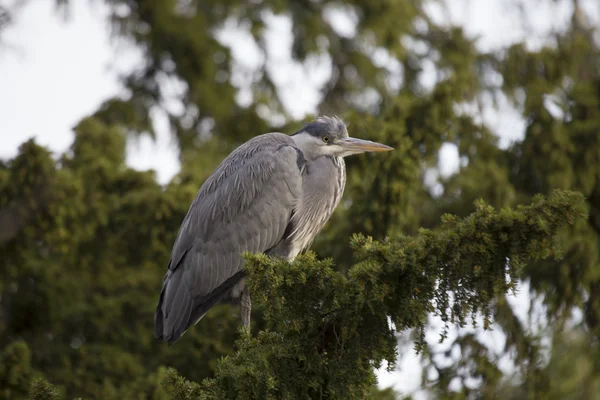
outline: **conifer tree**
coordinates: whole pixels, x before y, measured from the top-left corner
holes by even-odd
[[[412,332],[412,342],[421,353],[424,373],[423,388],[437,398],[588,398],[599,390],[600,274],[600,84],[598,28],[590,24],[578,1],[573,1],[571,23],[536,50],[520,42],[500,51],[482,52],[460,27],[441,25],[426,12],[431,2],[408,0],[385,2],[354,0],[342,3],[331,0],[179,1],[108,0],[116,37],[133,42],[143,52],[144,64],[123,79],[130,95],[109,100],[78,124],[71,149],[55,158],[32,140],[22,145],[17,156],[0,164],[0,398],[190,399],[195,398],[392,398],[394,393],[376,390],[373,369],[386,360],[394,365],[399,332]],[[295,61],[307,67],[322,59],[332,75],[322,89],[318,112],[342,114],[353,132],[396,147],[388,157],[361,156],[349,160],[347,189],[342,203],[310,252],[291,264],[247,254],[249,280],[257,307],[252,332],[238,331],[238,313],[226,305],[214,308],[172,348],[152,340],[153,309],[174,235],[199,185],[230,150],[255,134],[275,130],[291,132],[301,127],[285,107],[264,34],[272,14],[289,17],[294,35],[290,48]],[[158,185],[153,172],[136,172],[125,165],[125,143],[130,135],[154,133],[150,113],[159,108],[166,112],[179,145],[182,170],[167,186]],[[463,111],[466,105],[484,105],[489,98],[507,98],[526,121],[525,139],[506,147],[478,116]],[[241,63],[219,39],[218,31],[233,20],[252,37],[265,61],[244,82]],[[509,355],[516,367],[511,376],[498,367],[498,358],[473,334],[455,330],[476,322],[505,333],[503,355]],[[506,299],[527,283],[532,299],[543,304],[545,322],[536,330],[518,318]],[[424,183],[424,174],[438,165],[441,146],[455,144],[462,164],[457,174],[438,180],[438,194]],[[441,354],[423,338],[429,315],[439,316],[446,325],[442,335],[463,359],[439,364]],[[162,83],[169,79],[183,83],[180,111],[172,112]],[[329,17],[338,13],[353,21],[351,33],[341,31]],[[244,104],[237,100],[241,85],[253,95]],[[424,70],[435,69],[434,84],[424,83]]]

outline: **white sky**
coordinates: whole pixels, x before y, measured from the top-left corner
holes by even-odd
[[[45,2],[32,2],[21,10],[15,24],[7,29],[3,36],[0,51],[0,158],[9,158],[15,155],[20,144],[32,137],[56,153],[64,152],[71,144],[73,139],[72,128],[85,116],[93,113],[102,102],[123,91],[117,77],[117,73],[132,70],[140,56],[131,48],[113,43],[109,37],[108,25],[105,20],[107,9],[99,3],[73,2],[71,17],[66,24],[57,15],[51,1]],[[166,183],[179,169],[176,149],[166,128],[166,122],[158,118],[159,131],[156,143],[147,137],[129,141],[128,163],[138,169],[156,169],[160,183]]]
[[[72,127],[84,116],[95,111],[100,103],[123,90],[116,77],[118,72],[131,70],[139,58],[134,50],[123,46],[117,47],[109,40],[107,24],[104,19],[107,10],[100,3],[72,2],[71,20],[65,24],[56,15],[50,2],[33,2],[23,8],[14,25],[5,32],[0,53],[0,158],[9,158],[15,155],[19,144],[33,136],[43,145],[58,153],[65,151],[73,140]],[[454,0],[450,9],[451,22],[463,25],[468,34],[479,37],[478,45],[484,50],[494,49],[526,38],[531,47],[538,48],[550,30],[564,26],[571,14],[571,1],[563,0],[552,6],[547,1],[529,0],[526,9],[527,20],[534,28],[530,31],[524,31],[510,0]],[[272,29],[269,35],[280,42],[270,47],[268,57],[278,65],[270,70],[276,82],[286,89],[287,97],[283,99],[295,118],[301,118],[308,112],[314,112],[319,93],[315,88],[328,79],[328,74],[319,69],[323,59],[312,60],[310,70],[306,71],[290,62],[286,45],[291,39],[288,22],[278,17],[271,17]],[[156,143],[146,137],[130,141],[128,148],[128,164],[139,169],[156,169],[159,182],[166,183],[179,170],[176,149],[167,130],[165,121],[157,115],[158,130]],[[404,349],[396,373],[379,372],[380,386],[392,386],[405,393],[412,392],[420,386],[421,370],[413,351]],[[480,117],[499,134],[503,146],[523,136],[524,124],[515,111],[503,102],[499,110],[487,109]],[[259,58],[242,57],[244,47],[252,54],[252,48],[241,33],[222,34],[223,41],[234,48],[234,54],[247,59],[251,66],[264,62]],[[459,163],[456,147],[447,143],[441,149],[440,174],[446,176],[456,171]],[[527,288],[523,286],[513,302],[523,322],[527,319],[528,303]],[[505,337],[496,332],[484,332],[478,336],[496,350],[502,346]],[[600,7],[595,8],[595,0],[582,1],[594,23],[600,23]],[[340,32],[352,34],[352,24],[332,11],[327,18],[338,19]],[[438,6],[431,6],[428,12],[438,20],[447,22]],[[240,71],[236,86],[244,88],[248,83]],[[433,329],[428,337],[433,344],[437,341],[439,332]],[[240,101],[248,100],[249,91],[241,91]],[[294,103],[299,98],[307,99],[303,104]],[[427,398],[417,393],[415,398]],[[440,322],[432,320],[434,326]]]

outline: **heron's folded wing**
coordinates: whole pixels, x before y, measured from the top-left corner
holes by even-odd
[[[202,187],[189,210],[176,239],[168,272],[163,285],[163,289],[157,310],[156,334],[165,338],[188,327],[191,312],[201,301],[207,301],[225,287],[228,280],[243,269],[242,252],[263,252],[274,246],[282,239],[301,190],[303,161],[302,154],[294,147],[291,138],[282,134],[269,134],[256,137],[233,152],[215,171]],[[162,321],[158,321],[160,311]]]

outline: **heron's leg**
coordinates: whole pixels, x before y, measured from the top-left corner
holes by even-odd
[[[249,291],[247,285],[242,292],[240,306],[241,304],[241,317],[243,325],[249,329],[250,327],[251,308],[252,308],[251,300]]]

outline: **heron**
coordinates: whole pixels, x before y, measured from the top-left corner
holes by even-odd
[[[242,325],[250,328],[251,298],[245,279],[243,252],[262,253],[291,261],[302,251],[307,249],[328,220],[339,203],[344,190],[346,179],[345,157],[359,153],[389,151],[394,149],[381,143],[349,137],[345,123],[338,117],[320,116],[292,135],[274,132],[258,135],[240,146],[227,156],[200,188],[187,213],[175,239],[155,314],[155,337],[170,344],[178,340],[190,326],[196,324],[212,306],[222,301],[240,304]]]

